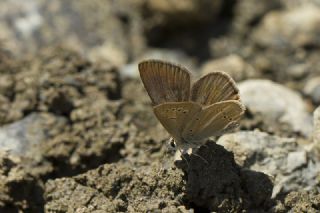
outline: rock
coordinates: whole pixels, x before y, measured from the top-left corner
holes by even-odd
[[[288,138],[273,136],[263,132],[255,131],[243,131],[235,133],[223,135],[217,142],[218,144],[223,146],[229,151],[233,152],[237,163],[246,168],[265,173],[273,177],[274,181],[273,197],[277,196],[280,193],[285,193],[296,190],[310,190],[315,188],[319,188],[317,178],[320,171],[320,163],[311,155],[307,158],[308,153],[304,149],[303,147],[299,146],[296,140],[292,138]]]
[[[288,154],[287,161],[287,167],[289,172],[291,172],[300,167],[306,165],[307,161],[307,153],[304,151],[294,151],[296,152],[291,152]]]
[[[320,106],[318,107],[314,110],[313,117],[313,142],[317,144],[320,144]]]
[[[0,146],[2,150],[6,150],[15,155],[21,156],[25,156],[34,157],[38,150],[39,152],[39,147],[40,143],[44,141],[54,134],[58,134],[55,131],[61,130],[66,123],[66,119],[62,117],[55,117],[49,114],[41,113],[43,114],[33,113],[21,120],[1,127],[0,130]],[[56,129],[54,130],[51,129],[54,124]]]
[[[268,131],[276,131],[285,130],[294,133],[300,133],[306,136],[310,136],[312,129],[312,120],[307,110],[307,108],[301,96],[297,93],[281,85],[268,80],[247,80],[239,84],[239,88],[242,101],[249,111],[254,115],[258,115],[262,116],[262,122],[267,125]]]
[[[284,5],[283,6],[290,9],[304,6],[309,5],[320,6],[319,1],[317,0],[307,0],[309,1],[301,0],[294,0],[296,1],[288,0],[284,0],[280,2]]]
[[[106,61],[118,67],[121,66],[125,65],[128,60],[128,58],[127,51],[126,51],[123,49],[119,48],[113,44],[108,42],[105,42],[103,45],[93,48],[92,49],[88,54],[89,59],[93,62],[97,62]]]
[[[316,6],[312,5],[303,5],[303,6],[288,10],[276,11],[269,12],[263,19],[260,25],[255,31],[253,35],[255,41],[260,45],[268,47],[272,46],[274,48],[293,48],[307,46],[319,46],[320,44],[319,36],[320,32],[320,8]]]
[[[152,59],[156,59],[171,62],[176,64],[180,64],[188,69],[190,72],[194,72],[196,70],[195,65],[195,61],[191,58],[187,56],[184,52],[178,50],[162,49],[158,48],[160,49],[150,49],[143,54],[143,55],[139,57],[132,63],[128,64],[124,66],[120,69],[120,73],[123,78],[131,77],[132,78],[138,78],[139,76],[138,67],[138,63],[139,63],[143,60]]]
[[[249,34],[247,33],[251,31],[252,25],[256,25],[263,17],[264,15],[270,11],[280,8],[281,4],[280,2],[276,0],[262,1],[258,4],[255,0],[247,0],[245,1],[238,1],[235,5],[234,12],[234,16],[233,27],[236,31],[245,34]]]
[[[320,77],[313,77],[315,78],[311,78],[307,81],[303,90],[304,94],[310,97],[315,104],[320,104]]]
[[[310,151],[314,151],[318,157],[319,155],[320,157],[320,107],[318,107],[314,110],[313,117],[313,132],[312,136],[313,142],[310,147]]]
[[[293,64],[289,66],[287,70],[283,72],[289,77],[292,77],[294,79],[298,79],[298,80],[303,78],[307,76],[312,70],[310,67],[310,65],[306,63],[296,63],[298,64]]]
[[[176,162],[177,166],[183,168],[186,174],[187,178],[186,193],[189,200],[197,205],[215,212],[228,212],[232,211],[236,212],[240,212],[244,210],[253,211],[255,207],[259,206],[260,210],[264,208],[270,199],[273,185],[269,177],[261,172],[256,172],[245,169],[241,169],[235,162],[232,153],[227,151],[221,146],[211,141],[210,141],[189,156],[185,154],[182,158],[186,160]]]
[[[175,169],[170,169],[165,171],[161,170],[159,166],[147,167],[142,167],[133,169],[129,164],[115,164],[107,165],[107,164],[95,169],[74,177],[57,179],[48,181],[45,186],[45,197],[46,201],[45,208],[46,212],[54,212],[58,211],[69,212],[138,212],[154,212],[159,210],[162,212],[190,212],[182,206],[183,196],[183,173]]]
[[[233,54],[222,58],[216,59],[211,60],[207,62],[202,66],[201,71],[202,75],[204,75],[214,71],[223,71],[227,73],[236,81],[240,81],[245,79],[252,78],[257,76],[257,74],[253,67],[247,63],[239,56],[235,54]]]

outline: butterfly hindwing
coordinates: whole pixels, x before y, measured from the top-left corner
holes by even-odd
[[[206,75],[201,78],[196,82],[194,84],[191,91],[191,101],[197,102],[205,106],[207,106],[219,102],[227,100],[239,100],[239,91],[236,86],[235,83],[230,76],[223,72],[213,72]]]
[[[238,101],[232,100],[228,100],[230,101],[225,101],[216,103],[206,107],[194,116],[186,125],[183,130],[182,135],[183,139],[187,141],[193,142],[201,141],[211,136],[221,135],[223,133],[232,129],[237,126],[239,120],[245,109],[243,105]]]
[[[180,102],[189,100],[190,92],[190,74],[187,69],[177,65],[171,63],[158,60],[147,60],[139,63],[139,68],[140,76],[145,87],[154,105],[156,105],[167,102]]]
[[[155,106],[153,109],[156,116],[165,129],[176,139],[180,139],[181,138],[181,134],[184,127],[190,120],[193,116],[201,111],[201,107],[199,104],[191,102],[171,102],[169,103],[165,103]]]

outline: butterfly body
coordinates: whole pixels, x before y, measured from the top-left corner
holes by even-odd
[[[235,85],[234,81],[226,74],[222,72],[213,72],[201,78],[191,86],[190,73],[184,67],[167,62],[156,60],[148,60],[140,63],[139,66],[140,75],[144,85],[152,101],[155,115],[163,126],[174,139],[177,148],[184,151],[190,148],[198,147],[203,144],[208,137],[213,136],[220,135],[236,127],[241,116],[245,110],[244,106],[240,102],[239,92]]]

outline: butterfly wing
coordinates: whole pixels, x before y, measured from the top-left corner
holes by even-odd
[[[235,84],[234,80],[230,76],[223,72],[213,72],[206,75],[201,78],[193,85],[191,93],[191,100],[199,103],[206,106],[219,102],[227,100],[239,100],[239,91]]]
[[[139,63],[139,68],[140,76],[145,87],[154,105],[156,105],[167,102],[180,102],[189,100],[190,92],[190,75],[187,69],[177,65],[162,61],[158,60],[147,60]]]
[[[244,106],[238,101],[232,100],[227,101],[219,102],[212,105],[206,107],[192,118],[185,126],[182,133],[182,138],[187,141],[191,143],[195,143],[203,140],[211,136],[219,135],[236,127],[241,116],[245,110]]]
[[[165,129],[171,134],[174,139],[176,139],[176,142],[179,143],[182,133],[182,131],[186,123],[189,123],[190,119],[196,114],[200,112],[201,111],[201,107],[199,104],[191,102],[173,102],[169,103],[165,103],[155,106],[153,109],[156,116]]]

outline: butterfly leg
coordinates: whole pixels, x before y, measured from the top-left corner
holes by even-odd
[[[209,164],[209,162],[201,156],[193,152],[192,151],[191,155],[194,155],[198,157],[204,161],[208,166]]]
[[[207,148],[209,148],[209,146],[205,144],[200,145],[203,146]]]

